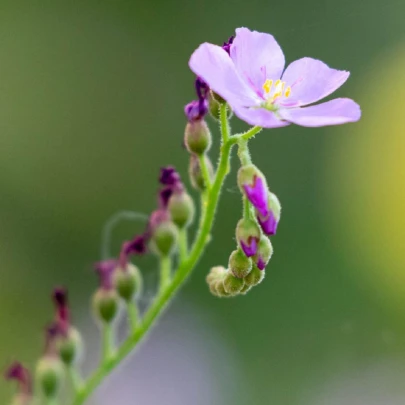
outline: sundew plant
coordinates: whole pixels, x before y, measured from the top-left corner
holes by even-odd
[[[83,360],[81,334],[73,325],[69,307],[67,290],[62,287],[55,288],[52,297],[55,307],[55,315],[45,331],[44,348],[33,374],[19,362],[11,363],[4,376],[17,382],[17,391],[11,401],[11,405],[81,405],[86,403],[96,389],[144,339],[164,310],[197,266],[211,239],[215,239],[214,219],[225,178],[232,173],[230,165],[231,154],[236,151],[239,158],[237,181],[241,197],[241,218],[235,226],[236,244],[227,264],[214,263],[206,278],[209,290],[214,297],[243,299],[244,294],[254,294],[254,288],[262,282],[273,251],[270,238],[276,235],[281,216],[281,203],[249,153],[249,142],[265,128],[278,128],[293,124],[310,127],[344,124],[358,121],[361,115],[360,107],[350,98],[338,98],[321,102],[342,85],[349,77],[349,71],[333,69],[321,61],[307,57],[295,61],[286,67],[283,52],[272,35],[241,28],[221,46],[204,42],[191,55],[189,66],[196,76],[195,82],[196,98],[184,107],[186,122],[184,144],[189,154],[189,176],[191,185],[199,192],[201,201],[196,204],[188,193],[185,183],[173,166],[161,168],[159,179],[157,207],[150,213],[145,231],[122,243],[119,255],[95,263],[94,267],[100,281],[92,299],[92,310],[100,330],[102,349],[98,366],[89,376],[82,376],[79,363]],[[148,308],[141,312],[138,305],[142,294],[142,272],[136,265],[137,256],[153,253],[159,263],[160,273],[155,295]],[[214,165],[208,156],[211,146],[211,135],[206,119],[209,114],[212,124],[219,125],[221,140],[218,163]],[[125,311],[128,321],[128,335],[120,343],[116,338],[117,320],[120,311]],[[246,133],[231,134],[230,120],[237,118],[252,126]],[[196,224],[197,230],[193,238],[188,234],[192,224]]]

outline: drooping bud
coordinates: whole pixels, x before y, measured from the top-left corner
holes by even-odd
[[[222,266],[214,266],[210,271],[206,278],[207,283],[209,287],[210,291],[214,296],[221,297],[226,297],[230,295],[230,294],[226,292],[224,285],[224,279],[229,271]]]
[[[244,285],[239,294],[243,295],[247,294],[247,292],[251,290],[252,286],[245,283],[244,284]]]
[[[36,368],[36,378],[38,386],[42,390],[43,396],[47,399],[52,399],[56,397],[61,387],[63,378],[63,367],[61,362],[58,357],[52,356],[45,356],[38,361]]]
[[[241,191],[248,199],[253,206],[254,206],[258,213],[264,217],[268,215],[269,211],[268,206],[268,189],[264,175],[261,172],[255,165],[251,164],[240,167],[238,173],[238,184]]]
[[[210,149],[212,140],[211,139],[211,134],[208,127],[207,123],[201,119],[202,120],[189,121],[186,126],[185,133],[184,143],[187,149],[190,153],[194,153],[200,155],[206,152]]]
[[[243,278],[248,275],[252,268],[252,260],[245,255],[241,250],[237,249],[231,253],[229,260],[229,269],[235,277],[239,278]]]
[[[174,186],[180,183],[181,183],[181,177],[173,166],[168,166],[166,167],[162,167],[160,170],[159,182],[163,185],[166,186]]]
[[[163,210],[158,210],[153,212],[150,218],[149,226],[151,234],[151,245],[153,249],[158,255],[167,256],[173,252],[178,240],[178,230],[175,224],[170,220],[170,215],[167,211]]]
[[[244,285],[244,281],[242,278],[238,278],[234,276],[231,272],[228,272],[225,277],[223,281],[223,285],[225,290],[228,294],[233,296],[238,294],[242,289]]]
[[[275,194],[268,192],[268,212],[265,216],[257,210],[257,218],[260,225],[263,231],[267,235],[273,235],[276,233],[281,214],[281,206],[279,201]]]
[[[83,348],[83,343],[81,335],[75,327],[70,327],[68,331],[65,336],[60,336],[57,340],[56,345],[59,353],[59,357],[66,366],[70,366],[78,362],[82,356]]]
[[[253,259],[255,263],[259,270],[264,270],[270,259],[273,253],[273,247],[270,241],[266,236],[262,236],[259,243],[257,252]]]
[[[201,168],[199,159],[197,155],[191,153],[190,158],[189,171],[189,175],[192,186],[196,189],[200,191],[205,191],[205,183]],[[214,176],[214,172],[212,164],[207,155],[205,158],[210,178],[212,180]]]
[[[4,376],[6,380],[15,381],[18,383],[18,395],[22,398],[29,399],[32,395],[32,380],[31,375],[28,369],[23,366],[20,362],[13,362],[7,369]]]
[[[192,223],[194,216],[195,212],[195,208],[194,203],[190,195],[184,191],[182,192],[174,192],[171,196],[168,204],[168,208],[172,221],[181,229],[186,228]]]
[[[116,290],[118,294],[124,301],[129,302],[133,300],[137,295],[141,294],[142,288],[142,278],[141,273],[138,267],[132,264],[127,264],[125,268],[118,267],[115,271],[113,277],[113,282]]]
[[[68,304],[68,293],[66,288],[62,287],[58,287],[53,290],[52,296],[56,309],[56,320],[61,331],[63,332],[67,331],[70,325],[70,312]]]
[[[256,265],[254,265],[251,272],[244,278],[245,284],[252,287],[257,285],[262,282],[265,276],[265,271],[261,270],[258,269]]]
[[[244,253],[247,257],[251,257],[255,255],[257,251],[257,249],[261,234],[260,228],[256,222],[256,221],[246,218],[242,218],[238,223],[236,229],[236,238],[240,247]]]

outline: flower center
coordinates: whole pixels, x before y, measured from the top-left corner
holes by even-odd
[[[262,106],[270,110],[276,109],[274,102],[279,98],[283,96],[287,98],[291,95],[291,86],[287,86],[285,89],[286,82],[278,80],[273,83],[273,80],[267,79],[262,87],[264,91],[266,100]]]

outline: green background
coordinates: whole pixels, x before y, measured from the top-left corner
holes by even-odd
[[[155,207],[158,168],[173,163],[187,180],[188,155],[181,146],[185,122],[183,106],[194,97],[193,76],[186,65],[193,50],[202,42],[223,43],[239,25],[274,34],[290,62],[304,56],[319,58],[333,67],[351,71],[351,78],[337,94],[353,98],[361,104],[364,116],[358,124],[315,129],[294,127],[263,131],[252,144],[251,153],[281,201],[284,210],[278,234],[273,239],[275,252],[264,283],[245,296],[222,301],[210,295],[204,279],[211,265],[225,265],[235,245],[234,228],[242,210],[235,180],[236,159],[223,193],[210,246],[167,316],[188,308],[202,330],[209,327],[214,339],[218,336],[235,365],[232,376],[216,373],[214,358],[210,377],[217,381],[223,404],[266,404],[289,405],[324,404],[399,404],[405,401],[405,213],[405,113],[405,5],[404,1],[321,0],[273,2],[260,0],[240,1],[119,1],[0,1],[0,365],[17,358],[32,366],[42,350],[42,329],[52,316],[49,294],[54,285],[63,284],[69,287],[73,313],[79,327],[88,332],[92,320],[87,307],[97,282],[91,271],[92,263],[99,259],[101,229],[107,218],[122,208],[148,213]],[[127,223],[114,232],[114,252],[121,241],[142,229],[142,224]],[[138,263],[151,286],[156,275],[156,260],[143,257]],[[4,403],[12,391],[10,384],[0,383],[0,402]],[[88,347],[96,352],[98,342],[88,333]],[[246,128],[234,118],[233,127],[237,130]],[[219,138],[214,121],[210,120],[215,139]],[[169,365],[176,371],[176,361]]]

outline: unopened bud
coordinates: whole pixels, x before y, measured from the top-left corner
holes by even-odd
[[[268,189],[265,177],[257,167],[253,164],[249,164],[241,167],[238,172],[238,185],[243,195],[245,195],[250,202],[255,208],[260,215],[264,216],[268,215],[269,211],[268,204]]]
[[[203,120],[189,121],[186,126],[184,143],[187,149],[190,153],[194,153],[200,155],[206,152],[210,149],[211,145],[211,135],[207,123]]]
[[[41,358],[37,364],[36,371],[36,377],[38,385],[42,391],[45,398],[50,399],[54,398],[58,393],[62,384],[63,376],[63,366],[61,362],[57,357],[51,356],[46,356]]]
[[[159,255],[166,256],[170,255],[173,251],[177,243],[178,237],[178,230],[175,224],[171,220],[166,220],[157,225],[153,230],[151,241],[152,247],[155,252]]]
[[[227,272],[229,273],[225,276],[223,283],[224,288],[227,293],[234,296],[238,294],[242,289],[244,285],[244,280],[240,278],[235,277],[231,272]]]
[[[174,192],[171,196],[169,200],[168,207],[171,217],[172,221],[181,229],[186,228],[192,223],[194,216],[195,210],[194,203],[190,195],[183,191],[181,192]]]
[[[254,264],[252,271],[244,278],[245,284],[251,286],[255,286],[261,283],[265,276],[265,271],[259,269]]]
[[[224,282],[223,284],[224,279],[228,272],[223,266],[217,266],[212,268],[206,278],[207,283],[212,294],[218,297],[225,297],[229,296],[224,287]]]
[[[256,254],[253,259],[255,263],[259,270],[264,270],[270,259],[273,253],[273,247],[270,240],[266,236],[262,236],[259,242],[258,249]]]
[[[247,257],[251,257],[255,255],[257,251],[257,249],[261,234],[260,228],[256,221],[246,218],[242,218],[238,223],[236,229],[236,238],[240,247],[243,251]]]
[[[232,252],[229,259],[229,269],[233,274],[236,278],[242,278],[246,277],[252,269],[252,260],[246,256],[242,251],[238,249]]]
[[[118,267],[115,271],[113,277],[113,282],[116,290],[118,294],[124,301],[129,302],[134,298],[141,293],[142,289],[142,276],[140,271],[138,267],[132,264],[128,263],[125,268]]]
[[[263,231],[267,235],[273,235],[276,233],[281,214],[281,206],[279,201],[276,195],[270,192],[269,191],[267,201],[268,211],[266,215],[264,215],[258,211],[257,216],[258,221]]]
[[[192,186],[196,189],[200,191],[204,191],[206,187],[199,160],[198,156],[194,154],[191,154],[190,157],[189,171],[189,175]],[[204,156],[207,166],[209,175],[212,181],[214,176],[214,172],[212,164],[208,156]]]
[[[239,294],[243,295],[247,294],[247,292],[251,290],[252,286],[249,285],[245,283]]]
[[[114,289],[107,290],[101,288],[96,291],[93,297],[93,307],[96,317],[104,323],[111,323],[117,315],[119,307],[119,299],[117,293]]]
[[[65,336],[60,336],[57,341],[57,346],[59,353],[60,358],[65,365],[70,366],[75,363],[80,359],[83,349],[83,344],[81,336],[77,329],[70,327]]]

